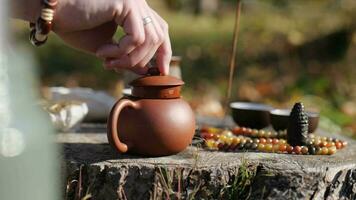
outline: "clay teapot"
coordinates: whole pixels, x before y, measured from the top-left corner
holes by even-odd
[[[195,118],[193,112],[188,103],[183,100],[180,95],[181,87],[185,82],[172,76],[149,75],[137,79],[131,82],[132,90],[131,96],[127,96],[120,99],[113,107],[108,120],[107,133],[109,143],[120,153],[130,152],[142,155],[151,156],[161,156],[175,154],[185,149],[191,142],[195,132]]]

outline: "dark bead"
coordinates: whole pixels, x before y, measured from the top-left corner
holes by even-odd
[[[316,154],[316,148],[314,146],[310,146],[308,147],[309,153],[309,154],[314,155]]]
[[[335,139],[334,137],[333,142],[337,143],[335,142],[340,142],[340,140],[336,138]]]
[[[256,143],[252,143],[251,148],[251,149],[256,150],[258,148],[258,144]]]
[[[245,149],[250,149],[252,145],[252,143],[246,142],[246,144],[244,146]]]
[[[29,38],[30,42],[35,46],[40,46],[44,44],[46,42],[47,38],[43,41],[38,41],[36,38],[36,29],[32,29],[34,30],[31,30]]]
[[[236,144],[232,144],[229,146],[229,150],[234,151],[235,151],[238,145]]]
[[[219,143],[218,146],[219,151],[220,150],[224,150],[224,144],[223,143]]]
[[[333,140],[333,138],[332,137],[328,137],[327,140],[328,142],[332,142]]]
[[[39,18],[36,24],[36,28],[39,33],[43,35],[45,35],[49,34],[49,33],[52,29],[52,22],[43,20],[42,18]]]
[[[243,143],[239,143],[237,146],[238,149],[240,150],[244,149],[245,144]]]

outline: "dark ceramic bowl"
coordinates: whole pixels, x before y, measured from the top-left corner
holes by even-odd
[[[289,109],[274,109],[270,111],[270,115],[271,123],[273,127],[276,131],[283,130],[287,129],[288,125],[289,117],[291,110]],[[308,131],[309,133],[313,133],[317,129],[319,120],[319,113],[315,112],[311,112],[307,111],[308,119],[308,125],[309,123]]]
[[[270,122],[270,118],[269,113],[273,108],[270,106],[263,104],[256,103],[240,102],[232,102],[230,105],[232,112],[232,116],[235,122],[240,126],[248,127],[250,128],[261,129],[266,127],[269,126]]]

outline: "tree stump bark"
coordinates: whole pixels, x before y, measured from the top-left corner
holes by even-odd
[[[191,146],[184,151],[176,155],[155,158],[130,155],[120,155],[113,150],[107,142],[105,126],[87,125],[77,133],[59,133],[57,139],[62,148],[64,195],[64,199],[184,199],[348,199],[352,200],[356,199],[356,142],[338,135],[332,136],[349,141],[349,145],[332,156],[296,155],[250,152],[241,153],[233,152],[216,152],[204,150],[195,146]],[[319,131],[319,133],[329,137],[331,134]]]

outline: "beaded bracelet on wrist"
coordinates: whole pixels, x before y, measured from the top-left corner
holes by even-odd
[[[204,139],[206,148],[210,150],[231,151],[254,151],[274,153],[302,154],[305,155],[332,155],[338,150],[347,146],[347,142],[339,140],[335,138],[325,137],[321,137],[313,134],[309,134],[308,139],[305,146],[292,146],[288,144],[285,138],[287,133],[286,131],[280,131],[278,132],[253,129],[242,127],[236,127],[232,129],[222,129],[211,127],[204,127],[200,129],[200,136]]]
[[[49,32],[52,30],[52,23],[56,6],[57,6],[57,0],[43,0],[42,3],[42,7],[40,16],[37,20],[36,23],[30,23],[30,36],[29,38],[31,43],[35,46],[39,46],[44,44],[47,40]]]

